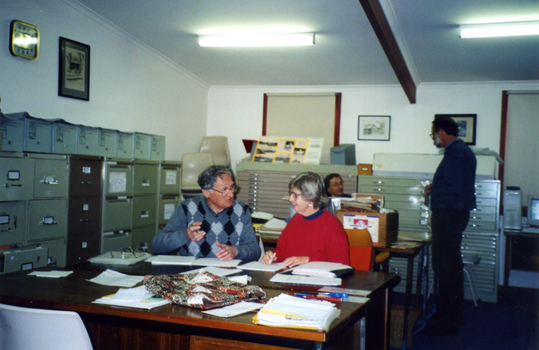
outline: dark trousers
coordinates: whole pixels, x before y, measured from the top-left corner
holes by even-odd
[[[457,326],[463,324],[463,308],[464,298],[463,275],[463,267],[461,253],[462,232],[466,229],[470,214],[469,211],[451,210],[432,211],[431,225],[432,229],[432,264],[435,280],[437,282],[436,309],[436,321],[449,326],[453,325]]]

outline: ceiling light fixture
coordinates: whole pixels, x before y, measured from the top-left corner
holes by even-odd
[[[494,23],[484,24],[480,24],[460,25],[461,33],[461,38],[475,38],[498,37],[516,36],[539,35],[539,21],[529,21],[525,22]]]
[[[314,33],[292,33],[290,34],[265,34],[243,35],[199,35],[199,45],[203,47],[266,47],[289,46],[305,46],[314,45]]]

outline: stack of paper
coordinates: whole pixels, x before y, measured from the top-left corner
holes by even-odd
[[[258,232],[263,234],[280,235],[286,226],[286,222],[283,220],[278,219],[274,217],[263,225],[258,229]]]
[[[101,255],[93,257],[87,260],[93,263],[102,264],[130,265],[132,265],[147,259],[153,255],[146,252],[137,253],[116,251],[110,251]]]
[[[342,281],[341,278],[330,277],[305,276],[286,274],[282,274],[278,273],[273,276],[269,281],[273,283],[294,284],[306,285],[327,286],[341,286]]]
[[[127,275],[110,269],[107,269],[97,276],[87,281],[103,285],[125,287],[133,287],[138,283],[143,282],[144,276]]]
[[[331,322],[338,316],[340,312],[333,303],[319,300],[309,300],[284,294],[280,295],[270,300],[253,318],[253,322],[257,324],[276,327],[299,328],[321,330],[328,331]]]
[[[120,288],[116,294],[111,295],[100,298],[94,301],[94,303],[127,307],[149,309],[168,304],[171,303],[167,299],[156,297],[152,293],[148,292],[144,286],[134,288]]]
[[[277,271],[283,269],[283,267],[282,263],[277,263],[265,264],[261,262],[257,261],[252,261],[254,262],[249,262],[249,263],[238,266],[238,268],[243,270],[258,271],[276,272]]]
[[[335,277],[337,276],[336,272],[346,271],[354,269],[350,266],[338,263],[330,262],[309,262],[305,264],[300,265],[292,269],[292,274],[297,275],[313,276],[324,277]]]

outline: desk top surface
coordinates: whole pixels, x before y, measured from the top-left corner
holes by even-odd
[[[347,302],[337,302],[337,306],[341,311],[341,315],[331,325],[328,332],[258,326],[252,323],[252,313],[225,319],[205,314],[199,309],[172,304],[159,307],[149,310],[132,309],[91,303],[102,296],[116,293],[120,287],[105,286],[86,281],[98,275],[105,269],[110,268],[120,272],[141,275],[178,273],[186,268],[175,266],[155,266],[148,263],[140,263],[134,266],[90,265],[80,268],[74,268],[74,273],[64,278],[47,278],[28,276],[29,271],[24,271],[0,275],[0,302],[9,304],[22,306],[66,310],[91,314],[122,317],[175,324],[268,335],[323,342],[354,320],[359,319],[365,312],[366,304]],[[397,284],[399,280],[398,275],[357,271],[343,280],[342,287],[380,292]],[[282,293],[292,293],[296,291],[312,291],[314,287],[304,286],[287,286],[274,284],[268,281],[274,273],[248,271],[243,271],[252,277],[252,284],[258,284],[266,293],[265,301]],[[47,270],[72,270],[68,268],[43,268]]]

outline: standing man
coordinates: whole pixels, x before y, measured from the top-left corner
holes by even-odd
[[[249,208],[241,202],[234,200],[235,186],[231,170],[223,166],[213,165],[204,170],[199,176],[197,181],[202,189],[202,195],[182,201],[171,217],[165,228],[152,239],[152,247],[155,254],[166,254],[179,249],[179,254],[184,256],[207,257],[216,257],[222,260],[240,259],[244,262],[256,261],[260,256],[260,249],[253,230]]]
[[[437,336],[458,336],[459,328],[464,326],[463,313],[464,294],[463,285],[463,267],[460,249],[463,231],[467,228],[471,210],[475,208],[475,190],[474,186],[476,169],[476,159],[472,151],[458,136],[458,126],[452,118],[437,118],[432,123],[432,131],[431,136],[437,148],[445,147],[444,156],[435,173],[432,184],[425,187],[424,196],[431,195],[431,206],[432,216],[431,220],[432,236],[432,266],[437,283],[436,312],[433,317],[434,323],[423,330],[424,335]]]

